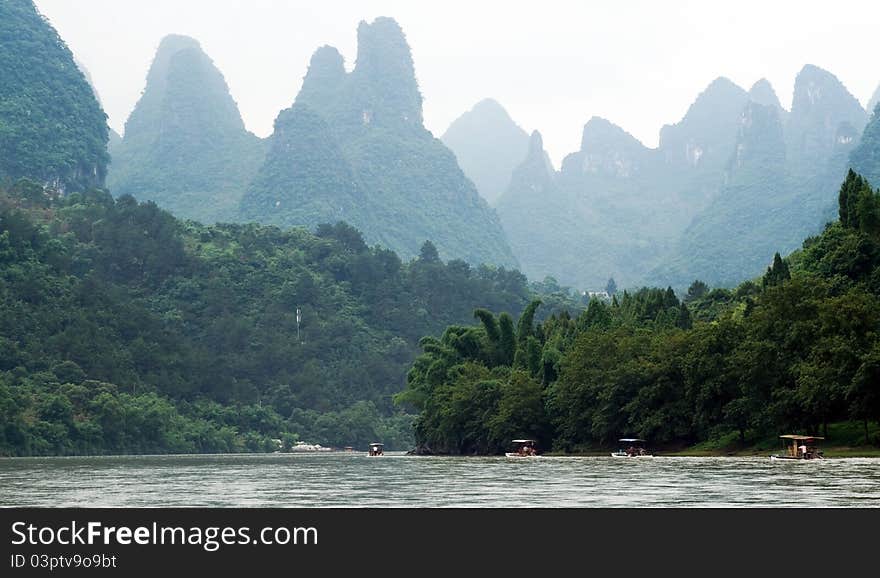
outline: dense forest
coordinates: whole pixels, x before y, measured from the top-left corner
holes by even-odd
[[[455,155],[426,129],[411,51],[400,26],[388,17],[358,26],[358,60],[349,72],[335,47],[316,50],[294,105],[280,113],[267,142],[248,132],[223,76],[194,39],[171,35],[162,42],[123,138],[109,142],[115,163],[108,178],[108,119],[72,53],[30,0],[1,0],[0,22],[0,455],[273,451],[301,440],[339,448],[381,440],[389,448],[444,454],[495,454],[516,437],[536,438],[544,449],[579,451],[605,447],[620,436],[638,436],[668,448],[727,438],[745,445],[789,429],[821,432],[842,419],[863,426],[865,443],[880,444],[869,424],[880,421],[880,149],[880,115],[869,116],[835,76],[809,65],[798,75],[792,109],[786,112],[766,80],[745,91],[724,78],[711,83],[677,124],[664,126],[658,149],[648,149],[618,126],[596,117],[585,125],[580,149],[554,170],[537,130],[528,138],[497,105],[479,106],[458,126],[460,159],[491,196],[500,193],[497,215],[458,166]],[[654,278],[667,289],[644,287],[620,291],[608,280],[609,301],[574,293],[547,274],[594,288],[614,274],[623,287]],[[468,140],[482,129],[485,143],[503,143],[488,162]],[[758,272],[772,251],[778,251],[764,274],[730,288],[751,270]],[[519,261],[539,282],[510,267]]]
[[[72,53],[49,23],[37,12],[30,0],[6,0],[0,3],[0,181],[28,177],[64,190],[103,185],[109,160],[107,149],[108,135],[107,118],[86,78],[75,63]]]
[[[408,388],[395,397],[398,405],[417,409],[416,440],[424,452],[462,454],[503,452],[513,437],[536,438],[544,448],[567,452],[607,446],[621,436],[639,436],[654,444],[678,447],[732,434],[743,444],[789,429],[822,432],[831,421],[854,420],[864,424],[865,443],[880,443],[869,437],[868,422],[880,420],[880,197],[861,176],[851,171],[839,191],[839,219],[784,260],[778,253],[763,276],[732,289],[712,288],[696,280],[681,301],[671,289],[642,289],[615,295],[610,304],[594,298],[580,315],[556,314],[537,324],[533,317],[541,302],[533,301],[516,322],[511,314],[476,309],[477,325],[450,325],[439,338],[427,337],[421,341],[423,352],[408,374]]]
[[[486,266],[475,268],[460,260],[442,262],[434,245],[426,240],[419,257],[405,264],[392,250],[367,246],[358,231],[343,223],[319,226],[315,232],[256,225],[205,225],[176,219],[151,202],[139,203],[128,195],[117,199],[100,190],[65,195],[22,179],[0,194],[0,454],[23,455],[102,453],[263,451],[300,439],[332,446],[361,446],[381,438],[392,450],[412,447],[411,416],[395,408],[390,397],[402,388],[421,336],[469,319],[474,307],[520,312],[536,295],[521,272]],[[567,292],[551,284],[556,294],[544,296],[559,312],[579,305]]]

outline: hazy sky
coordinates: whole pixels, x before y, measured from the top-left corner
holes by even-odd
[[[160,39],[169,32],[194,36],[224,75],[249,130],[261,136],[270,135],[275,115],[293,102],[314,49],[327,43],[340,49],[350,70],[356,56],[357,23],[380,16],[394,16],[408,37],[424,99],[425,126],[439,137],[455,118],[485,96],[497,99],[524,130],[540,130],[554,163],[579,148],[582,126],[593,114],[614,121],[649,146],[656,146],[661,125],[678,121],[694,98],[717,76],[726,76],[747,89],[760,77],[769,78],[786,108],[790,105],[795,75],[806,62],[828,69],[865,105],[880,80],[877,37],[880,3],[861,1],[687,1],[633,0],[582,1],[450,0],[439,2],[380,0],[36,0],[37,5],[91,74],[113,128],[120,132],[144,85],[147,70]]]

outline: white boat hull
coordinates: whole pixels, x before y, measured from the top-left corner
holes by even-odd
[[[612,452],[610,455],[615,458],[653,458],[654,456],[650,454],[640,455],[630,455],[623,453]]]
[[[509,458],[537,458],[542,456],[536,455],[523,455],[513,452],[508,452],[504,455]]]
[[[818,461],[824,459],[820,457],[808,458],[787,456],[771,455],[770,457],[771,461],[792,461],[799,462],[814,461]]]

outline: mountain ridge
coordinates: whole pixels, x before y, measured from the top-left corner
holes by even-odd
[[[517,266],[496,212],[480,196],[472,182],[462,172],[453,153],[422,125],[422,101],[410,50],[401,28],[392,18],[380,17],[371,23],[361,22],[358,27],[358,56],[353,70],[346,73],[343,59],[336,49],[325,45],[316,50],[292,108],[278,115],[294,115],[307,109],[316,115],[313,120],[322,140],[333,159],[310,158],[309,162],[299,162],[272,143],[272,152],[243,197],[238,210],[247,218],[285,226],[308,225],[345,219],[360,229],[368,243],[380,243],[407,258],[418,255],[424,240],[432,240],[443,258],[462,259],[472,264],[491,263],[500,266]],[[348,176],[345,183],[330,186],[332,172],[337,168]],[[275,143],[282,135],[274,134],[269,141]]]
[[[107,118],[88,79],[76,62],[72,52],[50,23],[37,9],[32,0],[8,0],[0,4],[0,136],[0,178],[16,179],[27,178],[37,180],[63,193],[104,186],[109,160],[107,151],[108,133]]]
[[[195,39],[180,35],[167,35],[160,43],[147,76],[144,92],[126,122],[122,140],[113,146],[113,162],[107,184],[115,195],[131,194],[141,200],[152,200],[180,216],[207,222],[234,220],[238,201],[264,155],[265,143],[246,129],[237,105],[231,95],[224,77]]]

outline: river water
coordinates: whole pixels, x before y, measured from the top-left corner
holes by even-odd
[[[313,454],[131,456],[56,458],[0,458],[0,507],[106,507],[590,507],[880,507],[880,458],[853,458],[791,463],[770,461],[768,457],[658,457],[651,459],[616,459],[609,457],[544,457],[529,459],[494,457],[418,457],[392,453],[377,458],[361,453],[331,453]]]

